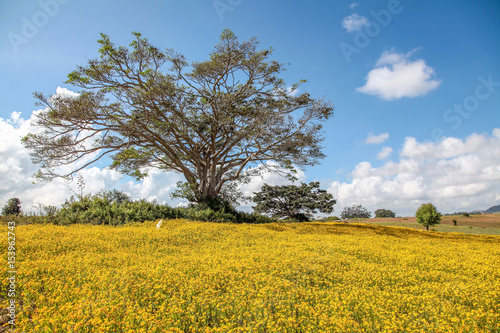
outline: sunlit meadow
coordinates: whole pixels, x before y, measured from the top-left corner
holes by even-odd
[[[157,230],[154,222],[117,227],[82,225],[61,226],[47,225],[24,225],[16,228],[19,301],[23,306],[16,315],[16,331],[23,332],[448,332],[500,332],[500,236],[480,236],[419,231],[410,229],[359,224],[321,223],[245,225],[192,222],[181,220],[168,220]],[[7,269],[6,257],[2,255],[1,268],[4,277]],[[2,241],[2,253],[7,253],[6,244]],[[1,287],[5,291],[7,282],[5,277]],[[7,234],[5,224],[1,229]]]

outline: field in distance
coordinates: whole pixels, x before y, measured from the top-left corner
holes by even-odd
[[[496,235],[500,235],[500,214],[486,214],[482,215],[470,215],[470,217],[466,217],[462,215],[457,215],[443,216],[441,223],[432,227],[435,231],[446,232],[454,232],[474,234]],[[415,217],[398,217],[394,218],[375,218],[358,220],[359,223],[367,223],[385,226],[393,226],[419,229],[423,230],[422,225],[418,224]],[[457,225],[454,227],[453,220],[457,220]]]
[[[23,225],[16,227],[17,269],[16,327],[18,332],[331,332],[500,332],[500,236],[492,236],[429,232],[414,229],[350,223],[278,223],[254,225],[244,224],[193,222],[182,220],[164,220],[160,229],[156,229],[156,222],[136,223],[118,227],[83,225],[58,226],[52,225]],[[6,255],[0,258],[0,274],[7,275]],[[7,242],[0,242],[0,250],[7,254]],[[6,292],[0,295],[1,304],[7,304]],[[3,308],[0,314],[5,324],[7,309]],[[2,279],[2,290],[8,289],[7,279]],[[1,225],[2,231],[7,236],[7,226]]]

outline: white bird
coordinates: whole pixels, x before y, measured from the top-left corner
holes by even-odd
[[[156,228],[159,229],[160,229],[160,228],[162,224],[163,219],[162,219],[157,223]]]

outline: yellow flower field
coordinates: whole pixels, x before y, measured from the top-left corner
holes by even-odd
[[[154,222],[117,227],[82,225],[61,226],[47,225],[17,226],[16,233],[18,288],[21,292],[17,301],[24,305],[17,310],[16,331],[21,332],[500,332],[500,237],[437,233],[401,228],[358,224],[322,223],[246,225],[193,222],[182,220],[169,220],[157,231]],[[7,269],[6,255],[1,255],[2,301],[6,305]],[[7,253],[6,241],[2,241],[2,253]],[[7,226],[3,225],[2,230],[7,236]]]

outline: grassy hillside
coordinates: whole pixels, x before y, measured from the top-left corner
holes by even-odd
[[[500,332],[500,237],[437,233],[372,225],[332,223],[270,224],[255,225],[206,223],[169,220],[158,231],[153,222],[116,227],[83,225],[60,226],[48,225],[26,225],[15,228],[18,263],[18,287],[22,292],[18,300],[24,305],[17,315],[17,331],[36,332],[356,332],[360,331],[377,332]],[[8,269],[3,254],[0,263],[3,277]],[[7,252],[6,243],[1,243],[2,254]],[[6,304],[5,292],[1,292],[2,304]],[[1,288],[6,289],[7,283],[4,277]]]
[[[471,215],[469,218],[462,215],[448,216],[443,216],[441,223],[432,227],[435,231],[444,232],[450,232],[485,235],[500,235],[500,214],[487,214],[483,215]],[[365,219],[360,222],[365,223],[387,226],[394,226],[418,229],[423,230],[422,225],[418,224],[415,217],[405,217],[401,218],[379,218]],[[453,225],[453,220],[457,220],[457,226]]]

